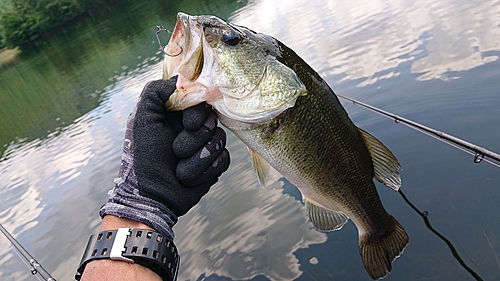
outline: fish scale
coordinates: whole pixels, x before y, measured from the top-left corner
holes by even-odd
[[[269,151],[264,155],[274,155],[265,159],[301,190],[311,189],[317,199],[327,196],[340,198],[335,203],[342,206],[344,202],[351,202],[355,200],[362,202],[368,202],[379,210],[384,210],[374,188],[361,188],[365,186],[373,187],[371,161],[363,142],[356,128],[350,121],[341,107],[336,111],[332,110],[338,101],[332,92],[322,89],[318,91],[312,86],[306,86],[308,94],[298,99],[296,105],[274,119],[283,119],[281,127],[272,134],[267,134],[268,124],[253,126],[253,130],[245,132],[248,136],[238,135],[243,139],[251,138],[258,134],[261,140],[260,145],[266,147]],[[295,70],[299,77],[307,85],[305,71]],[[374,216],[375,222],[385,215],[385,211]],[[228,121],[222,117],[221,122],[230,129],[232,128]],[[355,188],[343,187],[345,181],[351,183]],[[303,179],[298,179],[296,175],[303,175]],[[251,147],[252,149],[260,151],[259,147]],[[337,122],[341,118],[345,122]],[[345,134],[350,130],[353,134]],[[286,140],[287,146],[282,145]],[[365,217],[369,214],[360,214]],[[276,122],[271,119],[269,123]],[[352,144],[358,142],[357,146]]]
[[[373,170],[371,158],[359,133],[356,126],[352,123],[338,99],[330,88],[319,76],[315,71],[311,69],[305,63],[301,64],[294,63],[295,71],[308,90],[309,94],[298,99],[296,106],[283,113],[289,115],[290,120],[304,120],[306,116],[313,120],[317,120],[321,122],[304,122],[305,125],[291,132],[290,136],[297,135],[302,131],[311,132],[305,136],[309,145],[321,144],[316,151],[319,161],[315,161],[322,174],[330,177],[323,180],[332,184],[320,185],[324,188],[317,193],[338,197],[340,202],[349,202],[356,198],[365,205],[370,202],[370,209],[378,211],[365,214],[358,214],[363,218],[376,214],[372,220],[380,223],[365,223],[366,226],[375,225],[383,225],[386,212],[381,203],[373,183]],[[284,53],[280,60],[284,62],[302,60],[283,44]],[[349,189],[331,188],[331,186],[343,185],[340,182],[351,183]],[[330,142],[317,141],[316,136],[325,136]],[[335,180],[342,177],[344,179],[337,184]],[[315,126],[315,123],[327,124],[325,126]],[[344,199],[350,196],[355,197],[350,200]],[[301,124],[299,121],[294,124]],[[316,115],[310,113],[317,113]]]

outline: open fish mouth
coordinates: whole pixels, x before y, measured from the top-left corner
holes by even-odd
[[[183,110],[188,107],[204,102],[210,103],[219,98],[220,94],[215,87],[210,87],[213,79],[213,68],[216,67],[213,56],[213,51],[205,33],[206,27],[217,26],[219,19],[211,16],[191,16],[179,11],[175,27],[169,42],[164,48],[165,58],[163,73],[163,79],[168,79],[174,76],[178,75],[176,86],[177,89],[165,104],[168,110],[173,111]],[[204,77],[199,78],[203,73]]]
[[[198,16],[191,16],[180,12],[177,16],[176,24],[169,42],[164,48],[164,52],[169,58],[166,57],[166,62],[164,66],[163,78],[168,79],[179,74],[179,70],[184,71],[183,76],[185,77],[189,77],[192,82],[200,73],[202,69],[195,69],[187,67],[180,68],[182,63],[194,59],[197,64],[202,66],[203,56],[203,50],[201,37],[202,31],[197,20]],[[192,43],[197,44],[198,48],[189,50]],[[195,28],[193,33],[190,28]]]

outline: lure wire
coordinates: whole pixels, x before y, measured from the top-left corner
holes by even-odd
[[[182,46],[178,43],[176,42],[177,45],[180,49],[179,53],[173,55],[169,54],[165,51],[164,50],[164,46],[162,46],[161,41],[159,37],[159,33],[162,32],[167,32],[171,34],[173,33],[171,31],[166,29],[162,26],[157,26],[156,36],[159,46],[160,51],[164,53],[166,55],[170,57],[175,57],[180,55],[181,53],[182,55],[183,50]]]

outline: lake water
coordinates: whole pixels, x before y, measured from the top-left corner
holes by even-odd
[[[122,1],[90,17],[67,26],[57,35],[20,54],[15,61],[0,68],[0,221],[57,280],[72,280],[89,235],[97,230],[99,224],[98,209],[106,200],[106,192],[111,188],[119,166],[126,119],[145,83],[161,77],[161,57],[155,37],[156,24],[173,29],[176,12],[181,11],[191,14],[212,14],[277,38],[293,49],[324,77],[334,91],[448,133],[500,153],[500,0],[348,1],[265,0],[245,1],[212,0],[213,1]],[[315,230],[307,218],[297,189],[279,176],[265,189],[259,188],[243,144],[230,133],[228,144],[233,164],[210,193],[173,228],[181,257],[180,280],[370,280],[363,267],[358,251],[357,230],[351,221],[340,231],[324,233]],[[378,138],[392,150],[402,164],[402,189],[411,202],[422,211],[427,211],[431,225],[451,242],[467,267],[483,280],[500,280],[500,169],[484,162],[474,164],[474,157],[356,105],[342,101],[354,123]],[[377,183],[378,191],[386,208],[407,229],[411,243],[394,263],[392,273],[384,280],[474,280],[473,276],[455,258],[445,242],[427,228],[422,218],[398,194]],[[4,238],[0,236],[0,280],[35,280]]]

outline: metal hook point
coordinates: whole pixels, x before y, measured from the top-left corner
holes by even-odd
[[[180,55],[181,53],[182,55],[183,50],[182,45],[181,47],[179,43],[176,43],[177,45],[180,49],[179,53],[178,53],[174,55],[169,54],[166,52],[164,52],[167,56],[171,57],[175,57]]]

